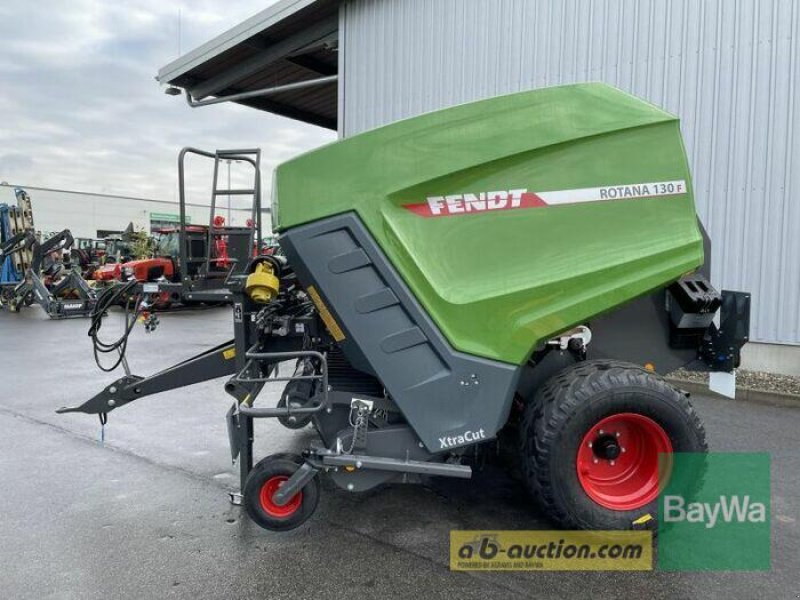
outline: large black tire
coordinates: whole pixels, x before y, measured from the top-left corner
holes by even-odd
[[[622,444],[614,445],[614,432],[601,434],[596,424],[629,419],[649,427],[655,422],[656,440],[668,439],[673,452],[707,452],[704,428],[686,396],[659,376],[636,365],[610,360],[583,361],[561,371],[545,383],[526,407],[519,434],[523,476],[528,489],[547,516],[564,528],[604,530],[632,529],[644,523],[650,528],[655,527],[657,515],[657,497],[652,497],[653,491],[640,497],[644,504],[633,507],[631,502],[620,502],[612,507],[601,505],[587,473],[613,465],[611,456],[619,457]],[[611,454],[602,454],[608,442],[613,447]],[[591,460],[586,461],[586,452],[593,453]],[[586,439],[595,441],[593,448]]]
[[[311,480],[298,494],[281,508],[269,500],[281,482],[287,480],[301,465],[293,455],[278,454],[270,456],[258,462],[247,477],[243,491],[244,505],[250,518],[261,527],[273,531],[284,531],[294,529],[304,523],[315,511],[319,500],[320,484],[317,477]]]

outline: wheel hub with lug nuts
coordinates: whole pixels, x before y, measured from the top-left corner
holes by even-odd
[[[586,432],[578,449],[576,464],[579,482],[588,496],[599,505],[609,509],[622,511],[638,509],[653,501],[659,494],[659,455],[673,453],[672,444],[664,428],[649,417],[633,413],[620,413],[603,418]]]

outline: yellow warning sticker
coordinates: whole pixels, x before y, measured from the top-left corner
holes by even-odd
[[[236,355],[236,351],[234,347],[233,347],[226,349],[222,352],[224,359],[229,360],[233,359]]]
[[[345,336],[342,330],[330,312],[317,291],[314,286],[308,286],[307,291],[315,305],[322,319],[335,341],[340,342],[344,340]]]

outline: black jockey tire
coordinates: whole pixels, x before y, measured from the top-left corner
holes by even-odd
[[[308,482],[299,493],[302,497],[290,514],[278,515],[270,513],[262,500],[262,488],[275,478],[288,479],[298,470],[303,462],[297,462],[298,456],[279,454],[264,458],[255,465],[247,477],[243,491],[245,509],[252,520],[262,528],[273,531],[285,531],[297,528],[310,518],[315,511],[319,501],[320,491],[319,477],[315,477]]]

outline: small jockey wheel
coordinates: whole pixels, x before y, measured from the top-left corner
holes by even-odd
[[[281,531],[294,529],[306,521],[314,513],[319,500],[320,486],[318,478],[314,477],[299,491],[284,503],[277,502],[274,496],[280,487],[299,469],[303,462],[301,457],[281,453],[264,458],[255,465],[247,477],[243,491],[244,505],[251,519],[266,530]]]

